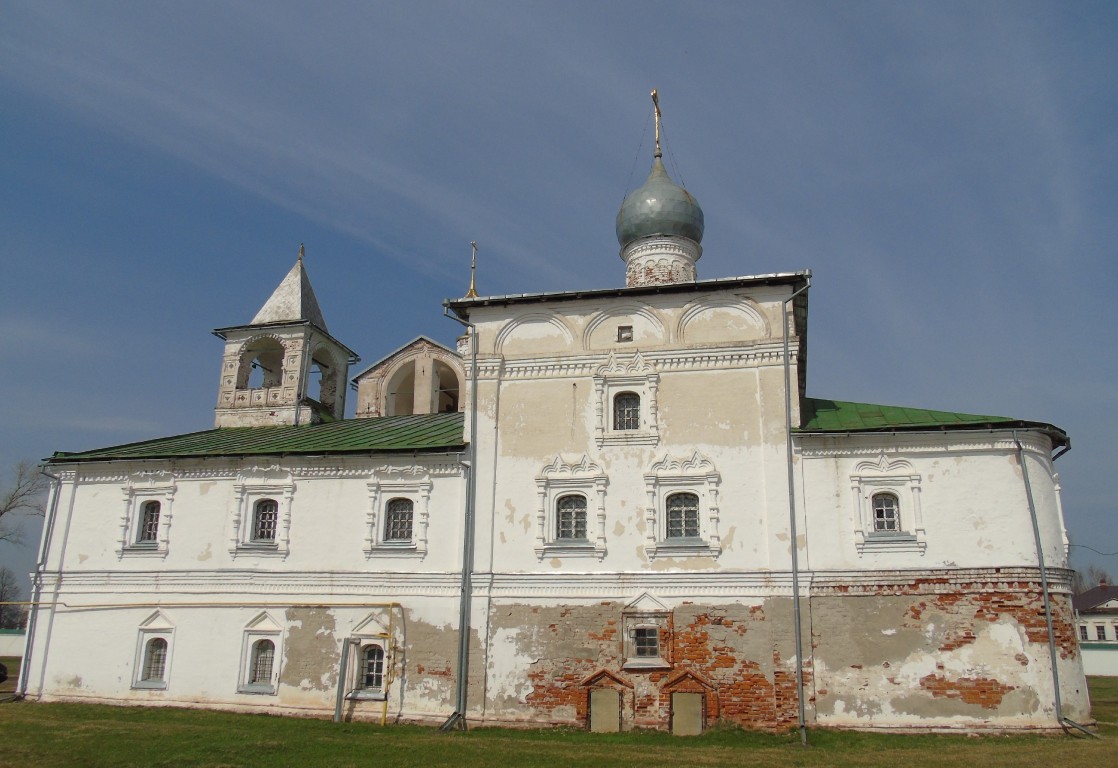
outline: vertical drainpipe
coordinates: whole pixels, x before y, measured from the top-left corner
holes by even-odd
[[[792,579],[795,645],[796,649],[796,677],[798,712],[798,726],[802,745],[807,746],[806,720],[804,696],[801,603],[799,584],[799,572],[793,455],[789,345],[789,322],[795,320],[795,308],[792,304],[792,318],[788,317],[787,307],[798,295],[807,291],[810,286],[810,273],[805,277],[805,284],[782,302],[785,419],[786,437],[786,452]]]
[[[1042,540],[1028,471],[1022,444],[1019,442],[1017,430],[1013,430],[1012,435],[1017,455],[1018,462],[1021,468],[1028,509],[1030,516],[1041,580],[1044,610],[1046,622],[1049,654],[1057,723],[1066,730],[1065,725],[1069,725],[1091,736],[1095,735],[1079,724],[1064,716],[1063,712],[1053,620]]]
[[[61,478],[49,473],[45,468],[40,468],[41,472],[50,479],[51,485],[36,569],[34,574],[30,598],[29,615],[24,650],[16,693],[19,698],[25,698],[29,679],[31,658],[42,592],[43,576],[52,537],[54,525],[57,515],[57,506],[62,487]]]
[[[462,567],[460,591],[458,659],[456,687],[456,709],[439,730],[466,729],[466,714],[468,699],[469,646],[470,640],[472,596],[472,577],[475,541],[474,520],[475,516],[478,377],[477,370],[478,341],[475,324],[449,313],[449,308],[444,306],[444,315],[467,327],[471,346],[470,378],[471,388],[470,417],[470,440],[467,447],[466,476],[467,482],[464,521]]]
[[[335,709],[334,713],[333,722],[337,723],[342,721],[343,717],[343,710],[348,677],[348,659],[356,642],[351,638],[346,638],[342,640],[341,655],[339,663],[339,677],[336,695]]]

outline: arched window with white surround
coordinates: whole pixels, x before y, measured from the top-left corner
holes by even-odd
[[[269,639],[259,639],[253,645],[248,680],[248,684],[261,686],[270,685],[271,681],[275,652],[275,643]]]
[[[613,399],[613,430],[618,431],[634,431],[640,429],[640,418],[641,404],[640,397],[637,393],[629,391],[617,393]]]
[[[687,538],[698,538],[700,534],[699,499],[696,494],[687,492],[671,493],[667,498],[666,507],[666,538],[670,539]]]
[[[410,499],[402,498],[394,498],[387,503],[385,513],[385,525],[384,542],[411,542],[413,535],[414,505]]]
[[[136,652],[132,683],[132,688],[162,690],[167,688],[171,662],[171,654],[174,626],[161,611],[156,611],[140,624]]]
[[[556,503],[556,540],[565,540],[585,541],[587,537],[587,501],[585,496],[578,494],[568,494],[560,497]]]
[[[162,637],[154,637],[147,641],[145,648],[141,681],[149,683],[162,683],[164,679],[168,646],[167,640]]]
[[[875,533],[895,533],[901,531],[899,501],[896,495],[892,493],[875,493],[872,497],[873,529]]]
[[[583,455],[579,460],[569,463],[558,455],[549,465],[544,466],[536,478],[537,492],[536,543],[534,550],[540,561],[546,556],[581,557],[593,557],[602,560],[606,553],[606,516],[605,501],[608,479],[602,467]]]
[[[719,489],[721,477],[711,460],[695,450],[691,456],[674,456],[666,454],[660,461],[654,463],[644,475],[647,503],[645,519],[646,552],[651,557],[668,556],[672,557],[695,556],[718,557],[722,550],[719,528]]]
[[[892,457],[883,451],[877,458],[860,462],[855,466],[851,475],[855,519],[854,542],[856,551],[861,556],[867,553],[911,553],[923,555],[927,547],[926,536],[921,509],[921,475],[909,460]]]
[[[358,689],[366,691],[381,691],[384,686],[384,676],[385,654],[383,646],[378,644],[373,644],[362,647],[360,659],[361,663],[358,678]]]
[[[148,501],[143,504],[141,521],[137,539],[138,543],[145,544],[154,544],[158,541],[159,522],[161,507],[160,501]]]
[[[659,441],[658,393],[659,375],[654,367],[637,351],[631,355],[611,353],[606,363],[595,370],[594,379],[594,437],[598,448],[608,444],[627,445],[656,445]]]
[[[276,539],[279,505],[275,499],[262,499],[254,503],[252,535],[252,541],[260,543],[274,543]]]
[[[141,470],[129,475],[126,482],[122,499],[124,506],[121,531],[117,553],[121,558],[130,557],[146,558],[166,556],[168,551],[169,534],[176,483],[175,473],[164,469],[152,470]]]
[[[241,670],[237,693],[261,695],[275,695],[277,688],[277,669],[282,659],[282,644],[283,634],[281,625],[265,612],[258,615],[246,625],[243,638]]]

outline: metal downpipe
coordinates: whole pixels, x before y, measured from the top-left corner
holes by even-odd
[[[466,474],[467,482],[464,518],[463,549],[459,618],[458,671],[456,683],[456,709],[439,729],[443,731],[466,730],[466,714],[468,698],[469,651],[472,601],[472,577],[475,542],[474,520],[475,516],[477,419],[477,363],[478,343],[476,325],[451,314],[444,306],[444,315],[468,327],[471,349],[470,376],[471,390],[470,415],[470,440],[467,451]]]
[[[1057,721],[1062,729],[1069,725],[1090,736],[1097,736],[1083,726],[1064,716],[1057,663],[1058,662],[1048,582],[1042,542],[1031,484],[1022,445],[1019,440],[1017,430],[1012,432],[1018,462],[1022,470],[1022,475],[1032,527],[1039,569],[1040,569],[1043,601],[1046,622],[1048,646],[1054,694],[1054,700]]]
[[[804,694],[802,628],[797,535],[792,432],[790,364],[789,355],[789,321],[794,322],[796,310],[792,305],[792,318],[788,317],[787,309],[782,310],[783,342],[784,391],[787,473],[792,579],[794,623],[794,630],[796,649],[796,676],[798,715],[798,726],[801,744],[808,746]],[[800,294],[807,291],[811,282],[809,274],[804,285],[781,303],[786,306]]]
[[[57,516],[57,506],[62,487],[61,478],[50,473],[44,467],[40,471],[50,479],[51,485],[39,553],[30,596],[30,605],[24,652],[15,696],[23,699],[26,695],[29,682],[33,645],[37,628],[43,585],[43,576],[53,536],[53,531]]]

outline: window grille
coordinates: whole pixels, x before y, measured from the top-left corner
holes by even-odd
[[[587,503],[585,497],[578,495],[564,495],[557,501],[556,532],[557,539],[568,539],[585,540],[587,536]]]
[[[616,395],[614,399],[614,413],[613,426],[614,430],[625,431],[640,430],[640,396],[632,392],[623,392]]]
[[[399,498],[390,500],[387,504],[385,526],[385,541],[411,541],[413,531],[413,504],[411,500]]]
[[[168,645],[164,638],[152,638],[146,643],[141,680],[147,682],[155,682],[164,680]]]
[[[886,493],[874,494],[872,499],[874,532],[899,532],[898,500],[896,496]]]
[[[161,505],[159,501],[149,501],[143,504],[141,523],[138,538],[138,542],[156,542],[158,537],[158,531]]]
[[[273,542],[276,540],[278,517],[278,503],[270,498],[256,502],[254,517],[253,534],[253,541]]]
[[[675,493],[667,498],[666,538],[696,538],[700,537],[698,496],[691,493]]]
[[[363,648],[359,681],[359,687],[365,689],[379,690],[383,687],[384,677],[384,666],[385,656],[383,647],[376,645],[370,645]]]
[[[253,647],[248,684],[265,685],[270,683],[272,672],[275,648],[274,643],[267,639],[257,640]]]
[[[659,632],[657,628],[653,627],[639,627],[634,630],[633,640],[635,656],[639,658],[655,658],[659,657]]]

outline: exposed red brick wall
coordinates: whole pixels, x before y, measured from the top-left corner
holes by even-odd
[[[761,605],[681,605],[670,613],[659,634],[666,668],[625,669],[624,605],[616,603],[560,607],[503,606],[493,609],[493,626],[520,628],[520,635],[531,638],[517,652],[536,659],[527,675],[532,688],[524,700],[524,720],[585,725],[590,687],[607,686],[621,690],[623,727],[668,729],[673,691],[704,694],[708,724],[721,721],[747,728],[780,729],[795,725],[798,712],[790,599],[777,597]],[[1026,644],[1012,658],[1023,667],[1032,659],[1046,659],[1047,632],[1040,586],[1031,580],[977,581],[933,577],[900,584],[821,585],[804,604],[805,629],[812,640],[812,653],[827,654],[829,637],[843,629],[813,620],[811,606],[838,600],[846,622],[856,622],[875,597],[889,598],[901,632],[922,632],[930,614],[948,618],[946,630],[926,650],[947,655],[975,642],[986,624],[1008,620],[1022,628]],[[920,679],[918,690],[933,698],[956,700],[986,709],[997,709],[1007,694],[1023,685],[1013,673],[950,676],[941,669]],[[1078,654],[1068,595],[1055,593],[1052,598],[1057,645],[1064,659]],[[890,658],[873,659],[871,648],[863,674],[901,686],[890,671]],[[826,679],[815,691],[813,663],[809,655],[803,669],[809,705],[829,692]],[[864,665],[851,658],[848,668],[861,670]],[[525,614],[535,622],[531,629],[524,626]],[[852,693],[832,690],[833,695]]]
[[[969,704],[975,704],[987,709],[995,709],[1009,691],[1015,690],[1015,686],[1004,685],[993,679],[982,677],[948,679],[940,674],[930,674],[920,679],[921,688],[930,691],[934,698],[957,698]]]

